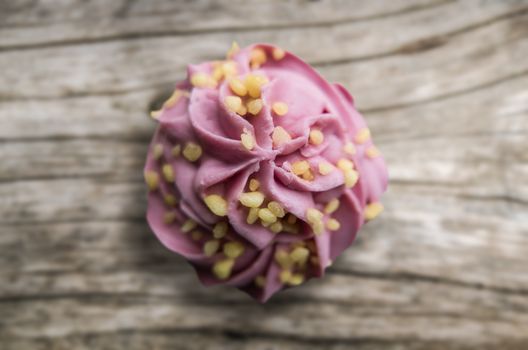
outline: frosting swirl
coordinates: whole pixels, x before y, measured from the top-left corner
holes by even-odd
[[[354,107],[353,97],[340,85],[327,83],[314,69],[297,57],[271,45],[259,44],[240,49],[234,44],[225,61],[208,62],[189,66],[186,80],[178,84],[174,93],[159,111],[151,112],[159,124],[151,144],[145,167],[145,177],[149,190],[147,219],[153,231],[164,245],[183,256],[194,266],[200,279],[205,285],[226,284],[242,289],[262,303],[282,288],[298,285],[310,278],[322,276],[326,267],[351,244],[363,223],[374,218],[383,209],[378,200],[387,187],[388,176],[385,162],[374,145],[364,120]]]

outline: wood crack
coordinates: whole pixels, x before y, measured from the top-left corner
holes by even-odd
[[[467,88],[444,94],[437,95],[432,97],[405,103],[376,107],[365,109],[360,109],[361,113],[369,114],[386,112],[400,109],[404,109],[412,107],[441,101],[469,94],[502,84],[508,82],[522,78],[528,75],[528,70],[523,70],[523,71],[508,75],[477,85]]]
[[[499,294],[515,295],[528,297],[528,289],[491,286],[479,283],[470,283],[445,277],[429,276],[407,272],[394,272],[386,273],[343,269],[336,266],[328,270],[327,273],[330,274],[334,273],[344,275],[367,278],[387,280],[403,282],[407,281],[411,282],[416,281],[420,281],[449,286],[477,290],[483,290]]]
[[[327,275],[337,275],[368,279],[391,281],[396,283],[411,282],[409,283],[421,282],[478,291],[485,291],[497,294],[506,295],[528,297],[528,289],[503,287],[486,285],[481,283],[469,283],[464,281],[438,276],[430,276],[407,272],[376,272],[345,269],[338,266],[334,266],[326,271]],[[174,295],[168,293],[164,294],[143,292],[76,292],[67,293],[59,292],[61,293],[47,294],[41,293],[37,294],[15,295],[8,295],[0,296],[0,303],[6,303],[45,300],[70,299],[100,299],[117,298],[121,300],[124,298],[157,298],[161,299],[168,298],[174,299]],[[272,300],[271,305],[289,304],[315,302],[333,303],[338,305],[349,306],[356,306],[357,304],[332,299],[322,298],[314,298],[296,295],[293,299],[283,299],[284,297]],[[207,304],[212,306],[225,304],[240,305],[252,304],[254,301],[239,299],[230,300],[212,299],[205,297],[184,298],[180,300],[197,302],[201,305]],[[105,272],[110,273],[132,271],[134,270],[114,270]],[[51,275],[59,275],[63,272],[55,271],[51,271]],[[34,275],[47,274],[46,272],[39,272]],[[69,272],[81,273],[83,272],[78,270]]]
[[[416,41],[405,44],[395,49],[379,53],[349,58],[343,58],[332,60],[312,61],[308,62],[315,67],[320,67],[335,66],[366,61],[404,54],[408,54],[417,53],[435,48],[444,44],[450,39],[497,23],[503,21],[522,16],[528,13],[528,8],[525,8],[510,12],[479,22],[442,34],[420,39]]]
[[[244,343],[257,340],[269,341],[273,343],[278,341],[309,346],[317,346],[327,350],[329,346],[380,346],[380,348],[385,348],[391,345],[391,349],[396,345],[402,346],[407,349],[411,346],[419,346],[415,349],[445,349],[453,346],[453,342],[430,341],[404,336],[383,338],[374,336],[338,336],[332,335],[324,336],[281,333],[270,331],[258,331],[252,330],[242,331],[229,326],[225,327],[200,327],[195,326],[186,328],[170,327],[158,327],[145,329],[129,328],[124,328],[112,331],[88,332],[75,332],[71,333],[66,337],[81,337],[84,339],[92,339],[105,336],[114,335],[119,335],[129,337],[139,334],[168,336],[172,339],[177,339],[178,335],[195,335],[199,337],[220,337],[230,342],[237,343]],[[40,336],[36,337],[25,335],[20,337],[7,336],[2,338],[6,340],[13,339],[25,339],[29,338],[35,340],[48,341],[56,336]],[[467,350],[475,348],[470,346],[466,348],[456,347],[457,350]]]

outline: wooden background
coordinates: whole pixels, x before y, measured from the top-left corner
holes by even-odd
[[[0,13],[0,349],[257,349],[528,349],[528,0],[409,0],[363,1],[358,0],[282,1],[58,0],[1,0]],[[383,215],[364,229],[354,247],[336,261],[325,278],[275,296],[267,305],[259,305],[238,291],[221,287],[203,289],[187,263],[162,247],[145,224],[145,198],[142,167],[149,139],[155,126],[146,113],[169,93],[174,83],[183,77],[185,64],[222,57],[233,39],[244,45],[254,42],[273,42],[299,55],[315,66],[328,80],[342,82],[355,96],[390,167],[391,181]]]

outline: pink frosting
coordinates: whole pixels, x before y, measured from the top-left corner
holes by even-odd
[[[384,160],[374,147],[371,137],[365,136],[366,123],[354,106],[353,98],[341,85],[328,83],[311,67],[290,52],[273,59],[274,45],[257,44],[240,50],[230,57],[236,64],[237,76],[242,82],[249,73],[264,76],[269,80],[261,88],[262,110],[256,115],[241,116],[226,109],[225,96],[234,95],[226,79],[219,79],[217,87],[192,87],[190,77],[199,72],[211,76],[218,63],[209,62],[188,67],[188,78],[176,86],[184,93],[176,102],[165,106],[156,118],[160,122],[151,144],[151,149],[158,147],[157,157],[152,150],[147,157],[145,171],[160,174],[158,187],[149,191],[147,219],[153,231],[165,246],[183,256],[194,266],[201,281],[206,285],[226,284],[242,289],[262,303],[280,290],[324,274],[325,268],[353,242],[359,229],[366,221],[365,213],[374,204],[379,206],[379,198],[387,188],[388,176]],[[258,191],[265,195],[265,202],[277,201],[288,214],[297,218],[298,233],[273,232],[259,222],[247,224],[248,209],[239,202],[240,193],[247,192],[250,179],[257,179],[260,184]],[[321,234],[315,235],[307,213],[311,207],[324,213],[324,206],[333,199],[339,199],[339,208],[331,214],[324,214],[322,221],[326,224],[331,218],[340,222],[339,230],[325,228]],[[228,276],[221,278],[213,272],[215,264],[227,258],[221,248],[230,241],[240,242],[244,252],[236,258]],[[278,249],[290,254],[297,247],[307,247],[310,255],[306,263],[282,265],[276,257]],[[218,240],[218,251],[211,256],[204,254],[204,245],[213,239],[212,228],[220,220],[229,223],[228,235]],[[204,202],[204,197],[216,193],[228,202],[227,216],[216,216]],[[170,151],[179,144],[183,150],[190,141],[203,148],[202,157],[193,162]],[[345,186],[345,175],[336,165],[340,159],[350,159],[359,178],[353,186]],[[306,180],[292,172],[292,164],[302,160],[308,161],[314,178]],[[274,149],[271,136],[276,126],[282,126],[291,136],[291,140]],[[256,141],[254,149],[248,150],[240,143],[243,132],[252,135]],[[268,57],[264,63],[252,65],[252,51],[262,49]],[[181,228],[189,218],[195,221],[200,234],[184,233]],[[319,144],[310,143],[309,133],[312,129],[321,130],[325,139]],[[273,102],[284,102],[289,108],[285,115],[277,116],[272,109]],[[168,164],[173,168],[174,181],[164,180],[162,166]],[[322,161],[336,167],[324,176],[317,170]],[[280,274],[302,276],[301,280],[290,283]],[[164,198],[172,195],[178,203],[167,204]],[[351,141],[355,152],[343,150]]]

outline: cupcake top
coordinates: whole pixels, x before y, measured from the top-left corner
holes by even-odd
[[[354,107],[353,97],[340,85],[327,83],[314,69],[297,57],[273,45],[258,44],[241,49],[233,45],[225,60],[189,65],[186,80],[178,84],[175,91],[159,111],[152,112],[152,117],[160,123],[152,140],[145,167],[145,179],[149,189],[147,219],[153,231],[165,246],[183,256],[194,266],[200,279],[205,285],[226,284],[242,289],[258,300],[265,301],[276,292],[284,288],[301,284],[309,278],[322,276],[326,267],[351,244],[363,223],[375,217],[384,209],[378,200],[387,187],[388,174],[384,160],[375,146],[364,120]]]

